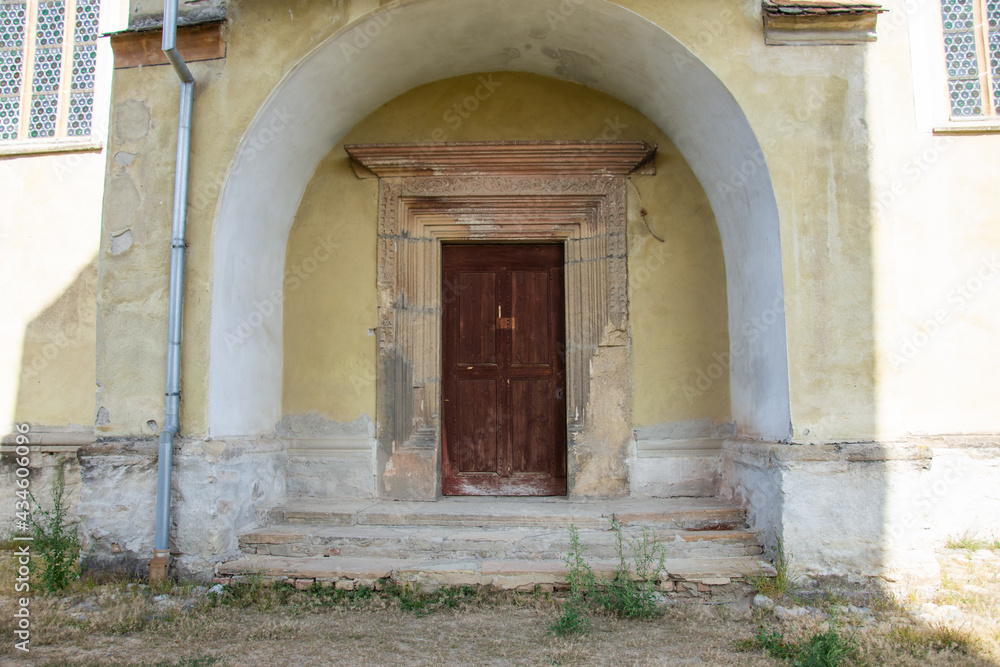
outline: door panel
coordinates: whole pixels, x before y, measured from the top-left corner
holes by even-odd
[[[459,274],[460,283],[464,288],[458,295],[459,312],[458,316],[460,328],[458,364],[495,364],[497,351],[494,321],[497,311],[497,294],[496,275],[492,272],[463,272]]]
[[[551,346],[548,322],[549,314],[548,292],[547,288],[549,277],[546,271],[519,271],[511,273],[511,312],[515,326],[511,329],[512,343],[512,352],[510,361],[512,365],[535,364],[550,365],[549,355]]]
[[[564,495],[566,491],[566,433],[564,347],[564,322],[563,249],[556,245],[482,245],[446,245],[442,247],[444,297],[443,302],[443,449],[442,464],[443,492],[448,495]]]
[[[458,447],[460,461],[459,469],[469,472],[491,472],[496,470],[499,462],[497,443],[498,430],[496,426],[497,380],[493,379],[480,380],[470,379],[462,379],[457,383],[458,387],[456,406],[458,431],[461,435]]]
[[[511,379],[512,422],[511,435],[513,442],[513,471],[543,473],[552,471],[552,462],[549,457],[552,449],[538,444],[550,441],[554,438],[550,401],[549,378],[541,379]]]

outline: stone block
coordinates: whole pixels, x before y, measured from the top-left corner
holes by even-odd
[[[308,590],[312,586],[316,579],[308,578],[310,579],[295,579],[294,584],[295,588],[299,590]]]

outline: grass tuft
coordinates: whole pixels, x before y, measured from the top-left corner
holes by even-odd
[[[978,536],[973,532],[967,532],[960,536],[949,538],[946,544],[948,549],[957,550],[966,550],[970,551],[985,550],[1000,551],[1000,538],[983,538]]]
[[[772,564],[776,572],[774,576],[763,570],[755,574],[751,574],[746,577],[747,582],[755,592],[776,599],[784,596],[789,589],[791,582],[790,570],[791,556],[785,553],[782,542],[778,539],[772,559]]]

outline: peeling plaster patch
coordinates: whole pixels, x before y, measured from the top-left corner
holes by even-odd
[[[114,134],[119,141],[126,142],[139,140],[147,135],[151,125],[151,114],[149,109],[141,100],[125,100],[115,108],[114,117]]]
[[[588,85],[597,83],[601,77],[601,67],[598,61],[588,55],[567,49],[560,49],[556,50],[549,47],[542,48],[543,54],[558,62],[555,72],[558,76],[572,80],[582,84]]]
[[[120,233],[111,236],[110,249],[110,253],[113,255],[118,255],[128,250],[133,245],[133,236],[130,229],[127,229]]]
[[[123,151],[119,151],[115,153],[114,158],[115,163],[121,166],[129,166],[135,160],[136,154]]]
[[[108,182],[105,194],[106,209],[108,209],[107,221],[111,223],[106,225],[112,229],[130,225],[134,216],[141,203],[141,196],[131,176],[124,172],[116,175]]]
[[[146,426],[150,429],[151,432],[155,434],[157,429],[157,422],[154,420],[149,420],[146,422]]]
[[[103,406],[99,408],[95,422],[95,426],[102,426],[110,424],[110,418],[108,410]]]

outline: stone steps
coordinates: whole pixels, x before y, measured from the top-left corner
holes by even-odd
[[[246,532],[239,539],[241,550],[247,554],[279,556],[314,556],[369,557],[399,559],[428,559],[446,554],[454,558],[509,559],[558,559],[571,547],[568,528],[543,528],[424,526],[415,528],[399,526],[363,525],[323,527],[315,525],[283,524]],[[727,557],[758,555],[762,552],[755,534],[746,530],[692,531],[662,530],[646,532],[650,539],[655,538],[669,558],[708,554]],[[616,534],[612,530],[580,529],[578,534],[588,556],[599,559],[617,558]],[[641,541],[641,528],[626,525],[623,529],[626,555],[630,554],[630,540]]]
[[[287,580],[302,588],[317,582],[350,590],[359,585],[380,586],[392,582],[408,582],[428,589],[442,585],[491,585],[506,589],[555,590],[565,587],[566,567],[562,560],[570,548],[569,526],[576,526],[587,563],[599,574],[613,573],[618,564],[613,518],[621,524],[626,541],[626,560],[632,562],[631,542],[655,536],[666,557],[666,572],[656,583],[667,595],[708,597],[739,589],[746,575],[773,574],[773,567],[760,559],[761,548],[757,536],[746,528],[745,511],[712,498],[569,500],[562,498],[445,498],[435,502],[411,502],[301,499],[268,510],[261,517],[261,526],[239,535],[242,558],[217,566],[218,580],[226,582],[255,573],[269,580]]]

